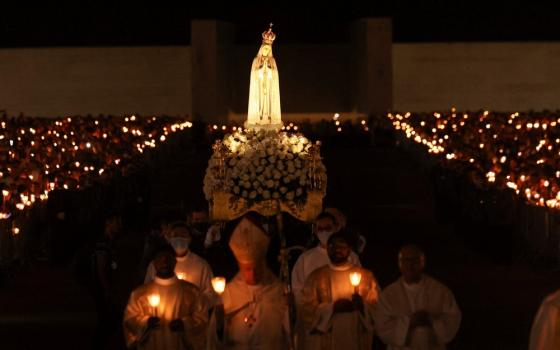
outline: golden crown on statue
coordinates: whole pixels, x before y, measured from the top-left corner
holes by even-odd
[[[276,36],[272,31],[272,27],[273,25],[271,22],[268,30],[262,33],[263,43],[264,44],[272,45],[274,40],[275,40]]]

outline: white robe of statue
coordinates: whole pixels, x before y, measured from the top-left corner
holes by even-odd
[[[529,350],[545,350],[560,349],[560,290],[559,290],[545,298],[540,307],[533,322],[530,337]]]
[[[272,45],[263,43],[257,55],[254,59],[251,67],[249,97],[248,112],[248,127],[270,126],[272,128],[279,128],[282,126],[281,117],[280,98],[279,77],[275,59],[272,54]]]
[[[196,286],[188,282],[180,280],[175,277],[168,279],[161,279],[156,277],[154,281],[143,285],[134,290],[131,294],[124,314],[123,323],[126,343],[129,348],[135,347],[140,350],[204,349],[208,321],[206,304],[204,298]],[[176,319],[182,319],[184,326],[184,332],[174,332],[169,329],[169,322]],[[148,318],[157,315],[160,319],[160,324],[158,328],[147,330],[147,324]],[[160,302],[156,310],[149,304],[148,296],[157,293],[160,297]]]
[[[213,290],[211,282],[213,275],[210,265],[201,257],[189,251],[184,257],[176,257],[175,274],[182,277],[182,279],[191,283],[198,287],[205,296],[211,306],[216,296]],[[150,263],[147,269],[145,279],[145,283],[151,282],[155,279],[156,273],[153,263]]]
[[[241,274],[236,275],[232,281],[226,285],[226,289],[222,295],[225,314],[225,341],[218,340],[216,333],[215,321],[213,317],[209,330],[208,349],[240,349],[285,350],[290,348],[289,322],[287,298],[284,293],[284,285],[268,270],[262,284],[251,286],[246,284]]]
[[[324,266],[329,265],[330,260],[326,249],[319,245],[302,253],[297,260],[293,268],[291,277],[292,277],[291,283],[293,292],[298,300],[300,296],[300,293],[304,286],[306,280],[313,271]],[[352,250],[349,257],[349,262],[357,266],[361,266],[359,258]]]
[[[299,348],[313,350],[331,349],[336,350],[371,349],[374,331],[373,310],[378,298],[379,292],[378,284],[372,273],[365,269],[349,263],[343,266],[328,265],[314,271],[307,280],[301,294],[300,305],[300,315],[305,331],[303,338],[298,340]],[[351,299],[355,289],[351,284],[349,277],[351,272],[360,272],[362,276],[358,291],[364,302],[364,313],[357,311],[345,313],[333,313],[333,303],[339,299]]]
[[[459,329],[461,318],[461,313],[451,291],[441,283],[425,274],[419,284],[407,285],[402,278],[385,288],[382,293],[374,313],[377,335],[388,345],[387,350],[398,350],[421,349],[440,350],[445,349],[445,345],[453,339]],[[413,330],[409,330],[409,326],[411,315],[418,310],[426,310],[429,314],[432,325],[432,328],[418,327]]]

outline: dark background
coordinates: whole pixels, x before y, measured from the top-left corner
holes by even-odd
[[[559,11],[544,3],[524,1],[452,1],[434,0],[412,1],[332,1],[299,3],[271,1],[242,5],[234,1],[224,2],[207,1],[203,2],[149,2],[145,4],[117,1],[111,3],[98,1],[52,2],[48,5],[28,3],[12,3],[0,5],[0,47],[78,46],[149,45],[187,45],[190,40],[190,19],[216,18],[234,23],[237,31],[236,39],[239,44],[254,43],[255,37],[271,21],[275,23],[279,43],[329,43],[346,42],[348,38],[348,22],[361,17],[393,17],[393,38],[397,42],[497,41],[549,41],[560,40]]]

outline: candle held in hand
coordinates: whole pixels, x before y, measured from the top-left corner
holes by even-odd
[[[148,301],[150,305],[154,308],[154,316],[157,317],[157,308],[160,303],[160,295],[158,294],[152,294],[148,296]]]
[[[360,272],[352,272],[351,274],[350,272],[349,278],[352,285],[353,286],[354,286],[356,294],[358,291],[358,287],[361,281],[362,276]]]

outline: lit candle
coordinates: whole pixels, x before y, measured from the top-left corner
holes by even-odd
[[[349,276],[351,284],[355,287],[354,288],[356,295],[358,292],[358,287],[361,281],[362,276],[360,272],[351,272]]]
[[[153,307],[154,311],[154,316],[157,317],[157,308],[160,303],[160,295],[158,294],[152,294],[148,296],[148,298],[149,304]]]
[[[226,279],[223,277],[215,277],[211,279],[212,286],[213,288],[216,293],[221,296],[222,293],[224,292],[226,284]]]
[[[178,279],[183,280],[185,280],[186,277],[184,273],[180,273],[180,272],[176,274]]]

